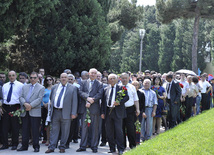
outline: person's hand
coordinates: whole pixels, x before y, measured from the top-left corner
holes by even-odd
[[[47,104],[43,102],[44,107],[47,109],[48,109],[48,104]]]
[[[101,116],[102,119],[105,119],[105,115],[103,113]]]
[[[152,117],[155,117],[156,116],[156,112],[152,112]]]
[[[176,104],[177,104],[177,101],[173,102]]]
[[[114,101],[114,106],[116,106],[120,105],[120,103],[116,101]]]
[[[91,105],[88,101],[86,104],[86,108],[90,108],[90,104]]]
[[[136,116],[139,116],[140,112],[140,110],[138,108],[136,111]]]
[[[2,116],[3,115],[3,111],[1,107],[0,109],[0,115]]]
[[[143,111],[142,117],[143,115],[143,118],[147,118],[147,116]]]
[[[75,119],[77,116],[78,115],[71,115],[71,119]]]
[[[91,104],[94,103],[94,98],[89,97],[88,96],[87,101],[91,103]]]
[[[28,103],[24,103],[25,109],[26,111],[30,111],[31,109],[31,105]]]

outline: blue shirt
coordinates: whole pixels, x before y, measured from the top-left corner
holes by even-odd
[[[50,102],[49,101],[49,97],[51,92],[52,91],[46,88],[45,91],[43,98],[43,100],[41,104],[41,106],[43,106],[43,102],[46,103]]]

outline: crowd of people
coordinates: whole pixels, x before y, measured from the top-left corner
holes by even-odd
[[[52,153],[58,146],[60,153],[64,153],[66,148],[67,150],[71,142],[78,143],[78,138],[80,138],[80,147],[75,152],[85,152],[87,148],[91,148],[93,153],[97,153],[98,147],[109,145],[110,153],[115,153],[117,148],[119,154],[123,154],[128,142],[130,149],[134,148],[141,142],[151,139],[152,135],[159,134],[161,126],[166,130],[173,128],[180,123],[185,121],[191,117],[199,114],[203,111],[213,107],[212,103],[214,83],[214,78],[208,79],[207,73],[197,76],[188,75],[184,73],[178,74],[171,72],[161,74],[154,71],[147,70],[143,73],[134,74],[130,72],[125,72],[118,75],[106,71],[100,72],[96,69],[92,67],[89,71],[75,72],[73,75],[71,69],[65,69],[58,79],[49,75],[45,75],[45,71],[42,67],[38,72],[33,72],[28,75],[24,72],[17,73],[14,71],[8,71],[8,81],[6,83],[7,77],[6,73],[0,73],[0,142],[2,146],[0,150],[8,149],[10,145],[12,150],[23,151],[27,151],[30,143],[32,143],[35,152],[40,152],[40,142],[48,147],[46,153]],[[21,147],[17,149],[19,142],[19,137],[21,137]],[[141,125],[135,125],[139,121]],[[11,142],[8,140],[10,135]]]

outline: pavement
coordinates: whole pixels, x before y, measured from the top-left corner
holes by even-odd
[[[4,150],[0,150],[0,155],[33,155],[31,154],[40,155],[48,155],[44,152],[49,148],[40,142],[40,152],[35,153],[33,148],[32,145],[29,145],[28,151],[22,151],[20,152],[15,150],[11,150],[11,147],[9,147],[9,149]],[[87,148],[86,151],[82,152],[77,152],[75,151],[79,148],[80,140],[81,139],[78,139],[78,143],[75,143],[71,142],[69,147],[70,148],[65,150],[65,153],[59,153],[59,149],[58,148],[52,153],[48,153],[51,155],[63,154],[64,155],[68,154],[83,155],[94,154],[90,148]],[[108,143],[106,144],[108,145],[101,147],[99,145],[97,155],[108,155],[106,154],[113,155],[117,155],[117,152],[112,154],[109,154],[109,148]],[[163,127],[162,129],[161,127],[160,133],[163,133],[164,131]],[[125,151],[125,152],[130,150],[130,148],[128,146]],[[152,138],[155,138],[156,136],[157,135],[153,135]],[[19,144],[18,148],[22,147],[21,146],[21,144]],[[127,147],[128,145],[128,140],[127,142]],[[1,144],[0,146],[1,148]]]

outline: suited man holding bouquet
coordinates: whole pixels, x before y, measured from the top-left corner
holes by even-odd
[[[110,85],[105,88],[104,90],[102,102],[102,113],[101,117],[106,119],[106,130],[107,138],[109,143],[110,151],[109,153],[113,153],[117,151],[116,150],[115,146],[117,143],[118,154],[123,154],[124,148],[124,139],[122,126],[123,124],[123,119],[126,117],[125,102],[129,100],[129,96],[127,94],[127,90],[126,88],[122,86],[118,86],[116,83],[118,82],[118,78],[116,74],[110,74],[108,77],[108,81]]]
[[[82,130],[80,146],[81,147],[75,151],[78,152],[86,151],[87,143],[88,139],[88,135],[91,134],[91,138],[89,144],[90,142],[91,148],[93,153],[97,153],[99,136],[99,126],[100,114],[101,108],[99,102],[103,95],[103,84],[95,78],[97,78],[97,69],[93,68],[89,70],[89,79],[87,80],[83,80],[80,85],[79,94],[81,98],[81,102],[79,106],[80,111],[78,112],[81,114]],[[90,125],[90,127],[92,132],[90,134],[88,129],[89,123],[85,121],[87,113],[87,107],[90,112],[91,127]]]

